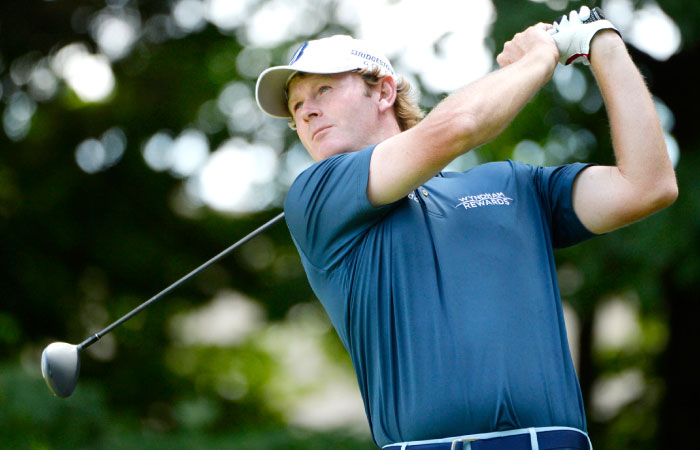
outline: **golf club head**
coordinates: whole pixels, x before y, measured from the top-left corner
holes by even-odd
[[[78,347],[74,345],[62,342],[56,342],[47,346],[42,353],[41,366],[42,374],[49,388],[53,394],[59,397],[66,398],[70,396],[74,390],[78,379],[80,368],[80,353]]]

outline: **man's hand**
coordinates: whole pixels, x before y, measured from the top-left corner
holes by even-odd
[[[498,63],[502,68],[518,61],[527,55],[539,55],[545,60],[551,57],[553,70],[559,56],[559,52],[555,43],[548,31],[553,29],[553,25],[549,24],[539,23],[528,28],[522,32],[518,33],[509,41],[504,44],[503,50],[496,58]]]
[[[566,65],[577,62],[581,62],[589,66],[590,52],[590,44],[596,34],[603,30],[613,30],[619,34],[618,30],[605,18],[602,12],[598,7],[591,10],[587,6],[582,6],[578,11],[574,10],[569,13],[568,17],[565,15],[553,23],[553,27],[550,31],[559,50],[559,60],[561,64]]]

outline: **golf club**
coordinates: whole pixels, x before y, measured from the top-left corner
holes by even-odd
[[[42,374],[49,388],[54,395],[64,398],[69,397],[75,389],[80,371],[80,353],[113,329],[131,318],[147,307],[224,257],[237,248],[273,225],[284,217],[283,212],[249,234],[163,290],[104,329],[94,334],[78,345],[74,345],[63,342],[54,342],[47,346],[42,353],[41,366]]]

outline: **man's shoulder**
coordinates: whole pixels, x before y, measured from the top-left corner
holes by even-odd
[[[336,154],[315,162],[301,172],[295,180],[295,182],[300,178],[309,176],[314,173],[338,166],[344,164],[350,164],[354,161],[358,161],[369,160],[375,145],[373,145],[356,151],[352,151]]]
[[[308,216],[318,214],[327,219],[329,214],[336,216],[347,209],[354,210],[358,208],[362,210],[372,208],[366,197],[366,189],[369,170],[369,164],[374,146],[370,146],[358,151],[337,154],[315,163],[301,172],[293,182],[285,198],[284,207],[288,220],[288,224],[293,223],[301,225],[307,222]]]
[[[310,185],[314,185],[328,177],[335,177],[344,175],[348,175],[348,171],[359,170],[369,170],[369,161],[371,157],[371,153],[375,146],[371,146],[357,151],[337,154],[316,162],[312,164],[297,175],[288,192],[287,197],[299,195],[302,190]]]

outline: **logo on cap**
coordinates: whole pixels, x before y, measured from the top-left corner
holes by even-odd
[[[308,41],[301,45],[297,50],[291,59],[288,65],[293,65],[303,54],[305,50],[309,43]]]

